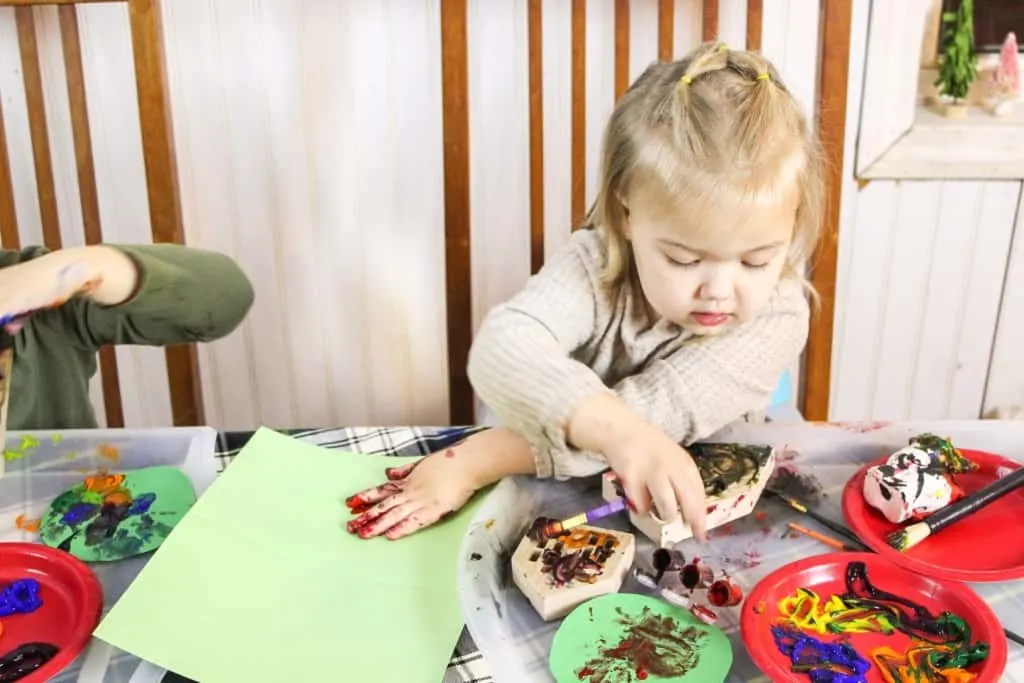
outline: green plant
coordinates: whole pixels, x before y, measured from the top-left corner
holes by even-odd
[[[977,78],[977,56],[975,52],[973,16],[973,0],[962,0],[956,12],[945,12],[942,17],[943,30],[942,37],[942,60],[938,77],[935,83],[940,94],[951,96],[956,103],[967,97],[971,85]]]

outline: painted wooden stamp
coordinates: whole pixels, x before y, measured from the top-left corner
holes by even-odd
[[[635,551],[635,540],[633,534],[583,525],[557,537],[539,540],[529,535],[524,536],[511,559],[512,579],[543,620],[548,621],[564,617],[577,606],[595,597],[618,592],[633,562]]]
[[[697,443],[686,447],[699,468],[704,485],[707,502],[707,530],[712,529],[740,518],[750,513],[760,498],[775,467],[775,452],[772,446],[722,443]],[[660,547],[667,548],[694,536],[690,526],[679,517],[676,521],[667,523],[652,512],[644,515],[630,510],[630,523]],[[607,471],[602,477],[602,495],[607,500],[613,500],[621,495],[616,476]]]

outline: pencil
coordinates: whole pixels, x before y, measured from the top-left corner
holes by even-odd
[[[834,532],[848,539],[853,550],[870,550],[852,531],[809,508],[796,500],[771,489],[766,489],[765,493],[777,498],[793,509],[805,515]]]
[[[807,536],[839,550],[848,551],[855,551],[856,549],[849,545],[843,542],[792,522],[787,525],[792,530]]]

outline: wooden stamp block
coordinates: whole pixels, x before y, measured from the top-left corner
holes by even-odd
[[[736,444],[700,443],[686,447],[697,464],[704,482],[707,507],[707,530],[712,529],[740,518],[752,512],[774,470],[776,454],[771,446]],[[668,548],[693,536],[691,528],[680,518],[668,524],[653,514],[643,515],[630,511],[630,523],[661,548]],[[602,477],[602,495],[607,500],[614,500],[620,496],[615,475],[607,471]]]
[[[541,544],[526,535],[511,558],[512,579],[545,622],[563,617],[583,602],[599,596],[618,592],[633,562],[635,551],[635,540],[633,534],[583,525],[573,528],[569,533]]]

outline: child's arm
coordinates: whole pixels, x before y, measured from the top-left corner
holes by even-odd
[[[46,253],[41,250],[36,258],[1,271],[2,276],[16,283],[23,282],[30,268],[35,279],[49,276],[57,288],[73,289],[68,294],[82,293],[56,309],[37,313],[34,324],[59,328],[74,343],[88,349],[97,349],[106,343],[162,346],[179,343],[211,341],[229,334],[243,319],[253,302],[253,289],[247,277],[231,259],[220,253],[170,244],[122,246],[98,245]]]

